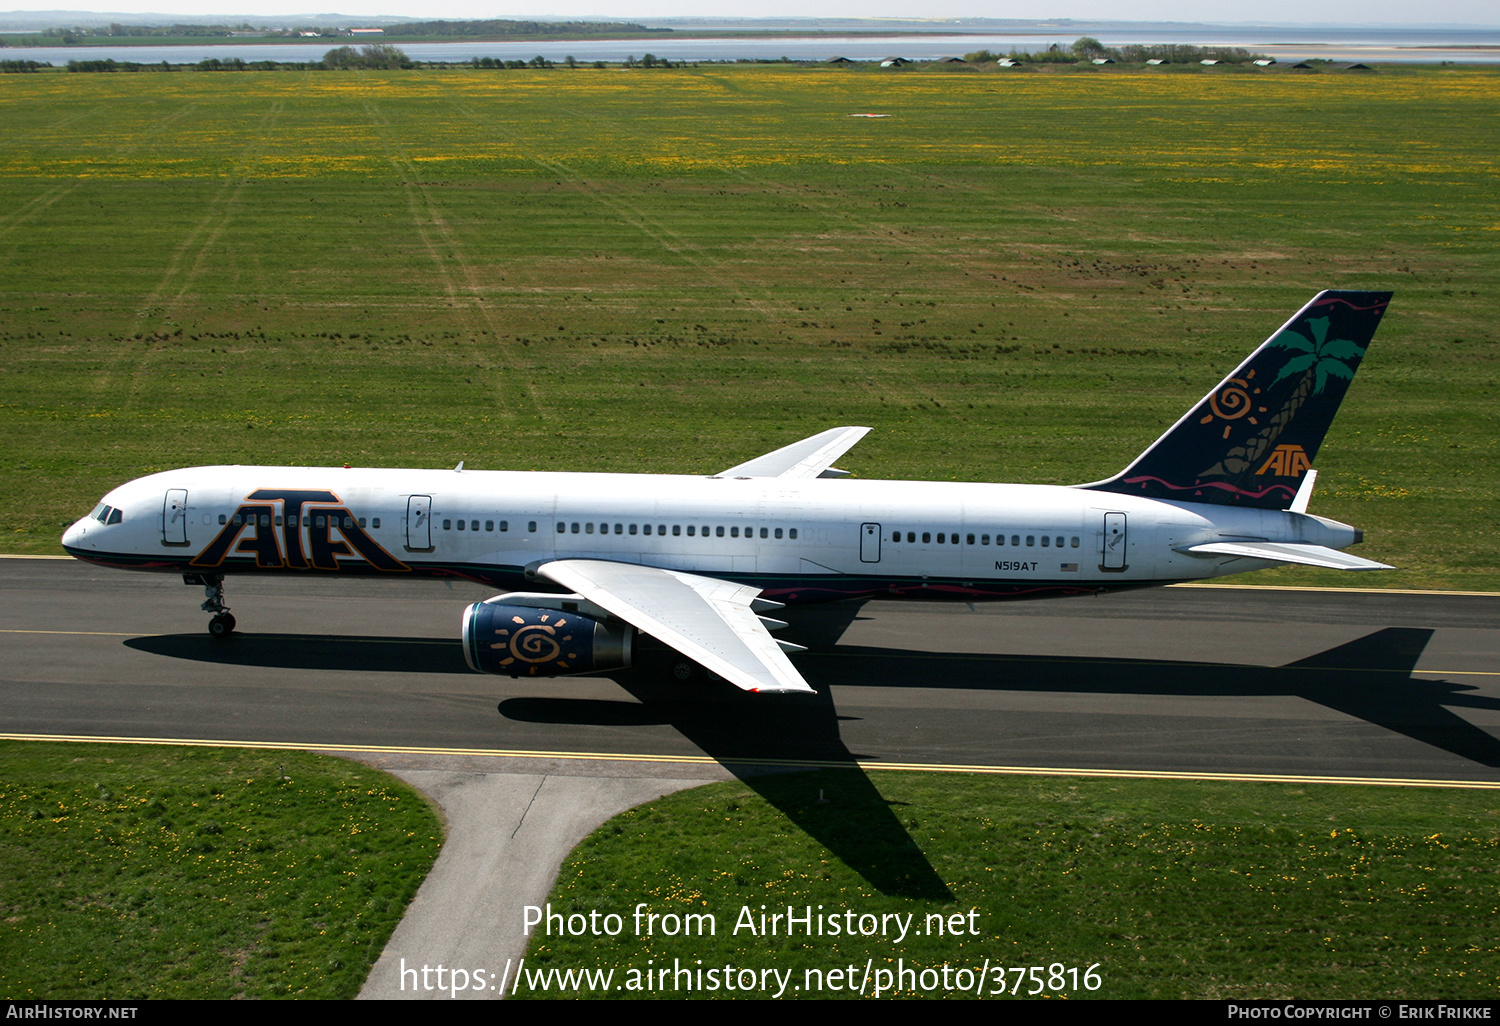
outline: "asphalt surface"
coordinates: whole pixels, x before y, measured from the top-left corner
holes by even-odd
[[[470,673],[457,641],[461,609],[489,591],[463,583],[231,578],[227,592],[242,632],[225,642],[207,636],[200,592],[172,577],[98,569],[74,561],[0,559],[0,719],[4,732],[270,742],[309,747],[573,753],[744,761],[846,759],[893,763],[1500,780],[1500,597],[1197,588],[1157,589],[1098,597],[969,606],[882,602],[787,609],[787,637],[812,648],[795,659],[820,696],[752,696],[715,682],[685,690],[608,677],[515,680]]]
[[[400,962],[476,966],[495,974],[525,949],[518,909],[545,900],[561,856],[608,815],[671,790],[733,775],[747,780],[786,763],[860,761],[874,787],[883,764],[1500,783],[1500,597],[1207,588],[1158,589],[1099,597],[969,606],[887,602],[788,609],[786,637],[811,648],[794,659],[819,696],[752,696],[715,682],[683,690],[634,675],[521,681],[472,674],[463,663],[457,632],[463,606],[491,592],[461,583],[232,577],[227,593],[241,632],[225,642],[208,637],[201,591],[173,577],[110,571],[67,560],[0,559],[0,734],[262,743],[355,753],[424,787],[447,811],[450,833],[438,866],[369,981],[369,996],[426,996]],[[882,867],[857,867],[878,887]]]

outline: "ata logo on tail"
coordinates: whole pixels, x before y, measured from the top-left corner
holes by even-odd
[[[1312,465],[1304,449],[1298,445],[1287,444],[1276,446],[1270,457],[1257,472],[1258,476],[1270,473],[1275,476],[1286,477],[1298,477]]]

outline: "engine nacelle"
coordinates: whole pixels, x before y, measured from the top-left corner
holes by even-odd
[[[571,610],[507,604],[493,600],[469,605],[463,615],[462,639],[466,662],[474,671],[517,677],[543,677],[578,674],[630,666],[634,629],[628,626],[615,626]]]

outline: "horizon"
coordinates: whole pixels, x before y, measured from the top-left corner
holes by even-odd
[[[811,23],[821,21],[895,22],[910,25],[941,25],[958,21],[1015,25],[1161,25],[1248,28],[1467,31],[1500,29],[1500,17],[1492,6],[1472,0],[1442,0],[1416,9],[1392,0],[1371,0],[1359,21],[1333,16],[1341,5],[1333,0],[1273,0],[1268,4],[1234,0],[1219,9],[1223,16],[1209,21],[1198,15],[1202,8],[1182,0],[1131,0],[1127,5],[1096,0],[1077,0],[1071,12],[1008,11],[1000,18],[992,10],[964,10],[986,6],[982,0],[952,0],[956,10],[940,15],[922,16],[901,12],[902,0],[861,0],[859,13],[849,13],[849,0],[819,0],[811,6],[798,0],[754,0],[749,10],[730,16],[705,16],[678,0],[577,0],[578,9],[564,14],[538,9],[555,5],[555,0],[516,3],[522,10],[503,12],[480,10],[483,0],[444,0],[420,15],[406,13],[403,0],[365,0],[355,12],[308,12],[298,0],[273,0],[256,14],[243,13],[239,0],[129,0],[112,10],[52,6],[0,11],[0,25],[13,18],[33,22],[44,18],[109,20],[153,18],[174,21],[222,20],[255,24],[343,24],[394,19],[413,21],[449,20],[583,21],[653,22],[688,21],[706,25],[744,23]]]

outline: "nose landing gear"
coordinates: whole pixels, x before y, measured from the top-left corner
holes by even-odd
[[[200,607],[203,611],[214,614],[209,621],[208,631],[214,638],[226,638],[235,630],[236,621],[223,601],[224,596],[223,579],[221,575],[184,574],[183,579],[185,584],[203,586],[206,598]]]

